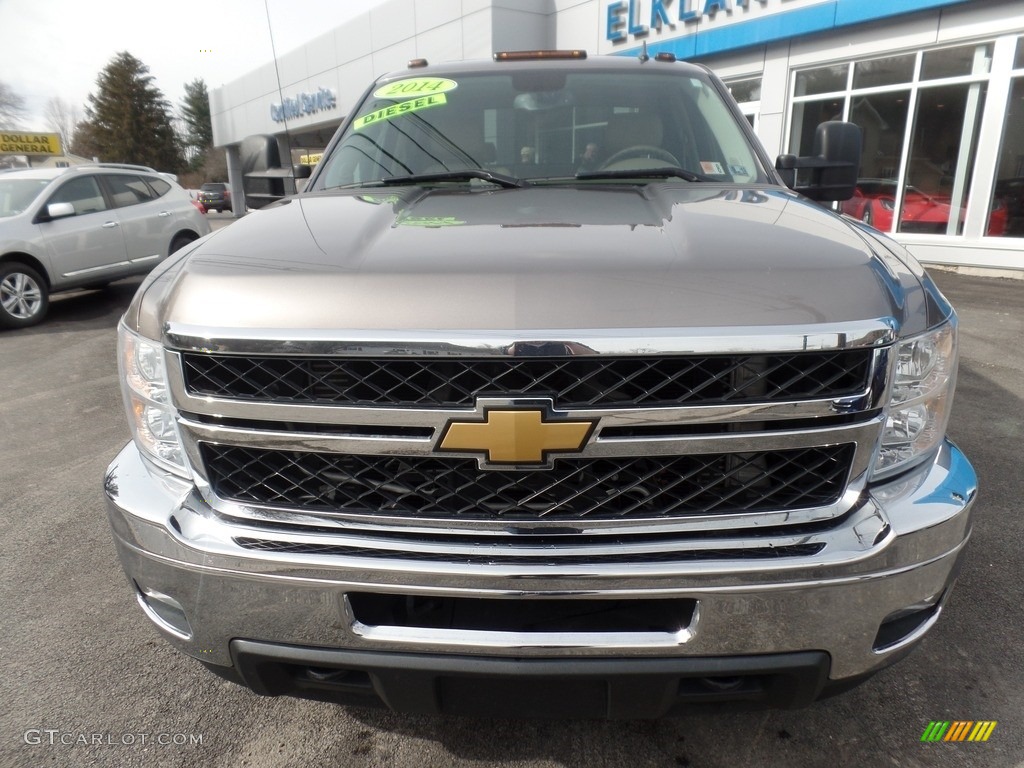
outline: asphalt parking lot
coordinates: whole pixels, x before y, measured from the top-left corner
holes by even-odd
[[[422,718],[297,700],[260,698],[215,677],[167,646],[137,608],[115,557],[100,488],[105,466],[128,438],[116,376],[115,327],[139,280],[122,281],[104,290],[56,297],[46,323],[26,331],[0,333],[0,458],[3,504],[0,519],[0,702],[0,766],[436,766],[570,767],[619,766],[1024,766],[1024,614],[1021,610],[1024,539],[1022,451],[1024,443],[1024,281],[934,273],[961,314],[961,369],[950,432],[978,469],[981,490],[970,548],[958,585],[942,619],[913,655],[849,693],[800,711],[696,712],[682,718],[657,722],[564,722]],[[921,743],[922,730],[932,720],[995,720],[999,723],[986,743]]]

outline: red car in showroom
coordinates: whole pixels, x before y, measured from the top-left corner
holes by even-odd
[[[853,197],[841,203],[841,212],[859,219],[885,232],[891,231],[894,217],[896,190],[896,181],[887,179],[860,179]],[[913,186],[907,185],[904,190],[903,209],[898,231],[909,233],[946,234],[952,208],[949,195],[929,194]],[[999,237],[1005,233],[1007,221],[1006,208],[997,198],[992,205],[986,235]],[[960,221],[966,217],[965,206],[961,210]]]

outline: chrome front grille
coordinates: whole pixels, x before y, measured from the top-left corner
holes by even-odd
[[[395,342],[380,339],[228,340],[180,336],[181,350],[168,356],[172,396],[179,410],[178,426],[201,492],[227,523],[239,526],[234,538],[245,549],[270,555],[314,555],[443,563],[478,557],[481,562],[643,563],[808,556],[802,536],[856,512],[882,423],[893,332],[886,321],[851,329],[828,327],[804,333],[786,327],[735,338],[708,333],[685,339],[657,329],[634,336],[582,335],[578,341],[548,343],[473,335],[463,348],[444,343],[443,337]],[[500,466],[470,452],[441,453],[438,448],[450,423],[484,422],[489,409],[540,409],[546,421],[590,421],[594,427],[581,449],[540,466]]]
[[[187,390],[191,395],[263,402],[325,404],[365,407],[472,407],[479,396],[549,397],[558,408],[631,408],[789,401],[847,396],[865,390],[872,360],[871,349],[763,354],[608,357],[593,357],[433,358],[419,359],[393,358],[259,356],[185,353],[181,362]]]
[[[359,515],[460,520],[590,520],[669,519],[698,514],[721,514],[813,508],[836,503],[845,487],[855,450],[851,444],[778,451],[703,454],[687,456],[556,460],[551,470],[517,471],[481,470],[472,459],[369,456],[266,450],[205,444],[200,447],[211,485],[217,496],[238,502]]]

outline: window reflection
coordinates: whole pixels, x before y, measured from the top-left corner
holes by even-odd
[[[760,105],[762,80],[761,76],[751,78],[740,78],[726,81],[725,83],[748,123],[755,131],[757,130]]]
[[[815,132],[818,124],[826,121],[843,119],[844,99],[830,98],[822,100],[807,101],[794,104],[793,111],[793,123],[792,127],[789,152],[798,155],[809,155],[813,150]]]
[[[731,94],[737,103],[742,104],[748,102],[759,101],[761,97],[761,91],[762,79],[758,77],[748,79],[729,81],[726,84]]]
[[[967,202],[966,190],[973,168],[986,87],[982,82],[921,89],[919,93],[910,154],[906,173],[907,185],[902,203],[898,231],[931,234],[962,234]],[[989,234],[1002,234],[999,230]]]
[[[990,70],[992,54],[992,44],[985,45],[970,45],[924,52],[923,57],[921,75],[921,80],[929,80],[976,74],[986,74]]]
[[[887,57],[854,63],[853,89],[857,89],[906,83],[912,81],[915,58],[914,53],[899,56]]]
[[[796,77],[795,96],[812,95],[845,90],[847,86],[847,76],[848,68],[846,64],[818,68],[799,72]]]
[[[1024,76],[1019,76],[1012,81],[1002,135],[994,193],[994,205],[997,211],[1001,208],[1006,221],[1004,235],[1012,237],[1024,237]],[[1018,42],[1018,58],[1024,57],[1024,43]]]
[[[893,226],[897,184],[903,142],[906,130],[910,94],[909,90],[854,97],[850,120],[862,128],[863,140],[860,178],[853,197],[840,205],[841,211],[889,233]]]
[[[811,154],[817,123],[844,118],[860,126],[863,136],[862,161],[855,197],[838,205],[841,210],[888,232],[947,235],[963,235],[995,43],[987,42],[876,58],[796,72],[788,152],[799,155]],[[1024,235],[1024,200],[1024,74],[1018,69],[1006,121],[996,195],[991,198],[984,235]],[[1024,37],[1017,42],[1016,67],[1024,63]]]

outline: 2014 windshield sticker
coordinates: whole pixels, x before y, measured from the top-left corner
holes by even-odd
[[[408,99],[447,92],[457,88],[457,82],[444,78],[416,78],[401,80],[384,85],[374,91],[373,96],[377,98]]]
[[[444,93],[440,93],[401,102],[365,115],[355,120],[354,129],[359,130],[378,122],[391,119],[400,115],[446,104],[446,97]]]

